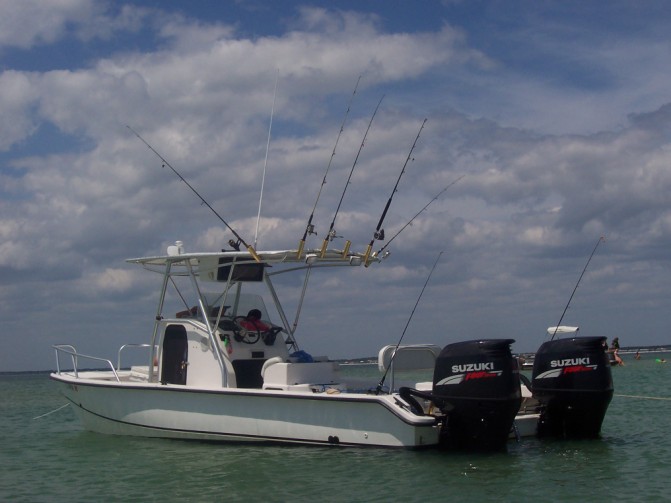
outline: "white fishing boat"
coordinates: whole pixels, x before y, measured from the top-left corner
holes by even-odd
[[[581,379],[567,379],[567,370],[578,371],[576,365],[548,373],[544,366],[552,366],[566,354],[586,354],[594,344],[562,342],[558,351],[545,351],[551,358],[535,358],[533,381],[521,384],[518,360],[511,355],[512,339],[490,339],[453,342],[442,348],[430,345],[400,345],[405,330],[396,344],[383,347],[378,357],[382,378],[363,383],[346,377],[338,364],[324,356],[312,356],[300,349],[295,334],[312,270],[329,268],[336,272],[351,268],[362,272],[381,261],[382,252],[398,234],[376,253],[371,252],[375,240],[384,240],[383,221],[420,133],[415,140],[365,253],[351,252],[348,240],[342,250],[329,249],[338,209],[320,249],[305,249],[306,236],[312,232],[312,214],[296,250],[258,251],[246,243],[187,181],[135,131],[130,128],[200,199],[238,239],[229,241],[233,250],[210,253],[187,253],[180,241],[168,247],[165,255],[127,260],[162,276],[152,331],[146,344],[126,344],[119,349],[116,361],[82,353],[69,344],[55,345],[57,370],[51,376],[88,429],[101,433],[215,441],[268,442],[350,446],[482,448],[501,449],[511,437],[535,435],[548,421],[557,435],[583,435],[584,431],[574,425],[574,408],[589,416],[591,410],[575,406],[585,402]],[[291,324],[275,287],[275,279],[288,274],[301,274],[304,282]],[[404,382],[396,379],[396,371],[428,368],[432,371],[432,381]],[[121,359],[130,351],[146,350],[145,365],[127,367]],[[601,353],[585,356],[591,371],[600,366]],[[404,228],[456,181],[442,189]]]
[[[509,435],[534,435],[538,412],[517,415],[522,399],[518,373],[510,353],[510,339],[451,344],[442,350],[434,346],[388,346],[380,351],[380,367],[388,373],[389,381],[358,382],[344,377],[338,364],[322,356],[312,356],[300,350],[273,282],[279,275],[304,273],[306,283],[311,271],[318,268],[360,268],[379,259],[342,250],[294,250],[259,252],[225,251],[214,253],[187,253],[179,241],[165,255],[127,260],[162,275],[154,326],[146,345],[122,345],[115,363],[109,359],[82,354],[72,345],[55,345],[57,370],[51,374],[87,429],[101,433],[220,441],[255,441],[352,446],[422,447],[446,443],[461,446],[499,446]],[[396,383],[396,371],[434,366],[434,382]],[[146,351],[146,365],[125,368],[122,359],[129,351]],[[262,313],[256,329],[245,319],[252,308]],[[180,312],[165,313],[168,305],[177,299],[184,304]]]

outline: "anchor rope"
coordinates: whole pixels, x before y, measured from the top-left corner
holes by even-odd
[[[67,403],[56,409],[46,413],[33,418],[32,417],[33,420],[42,418],[58,411],[70,405],[70,403]]]
[[[648,396],[634,395],[620,394],[616,394],[613,396],[620,397],[630,398],[643,399],[654,400],[671,401],[671,397],[654,397]]]

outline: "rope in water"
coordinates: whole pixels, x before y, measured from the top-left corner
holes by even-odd
[[[620,394],[616,394],[613,396],[619,397],[634,398],[639,399],[658,400],[667,401],[671,401],[671,397],[654,397],[648,396],[632,395]]]
[[[58,408],[49,412],[36,417],[32,418],[33,420],[41,418],[56,412],[70,405],[70,403],[67,403]]]

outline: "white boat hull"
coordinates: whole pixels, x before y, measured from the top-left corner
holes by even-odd
[[[336,394],[233,389],[197,389],[185,386],[138,383],[103,382],[85,378],[85,373],[80,373],[78,378],[62,374],[52,374],[51,378],[60,384],[62,392],[74,407],[85,428],[97,432],[109,434],[218,441],[270,442],[398,447],[420,447],[438,444],[440,432],[434,417],[416,415],[399,406],[394,395],[366,395],[350,393]]]

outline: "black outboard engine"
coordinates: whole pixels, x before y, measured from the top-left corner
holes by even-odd
[[[441,447],[461,449],[504,449],[509,437],[515,416],[519,409],[521,402],[519,371],[510,349],[513,339],[494,339],[460,342],[445,346],[436,360],[433,382],[433,391],[434,401],[447,416],[441,432]]]
[[[562,438],[598,438],[605,414],[613,395],[613,384],[609,360],[604,348],[606,337],[574,337],[545,342],[536,353],[532,376],[532,395],[542,403],[541,415],[538,425],[538,436],[552,436]]]

